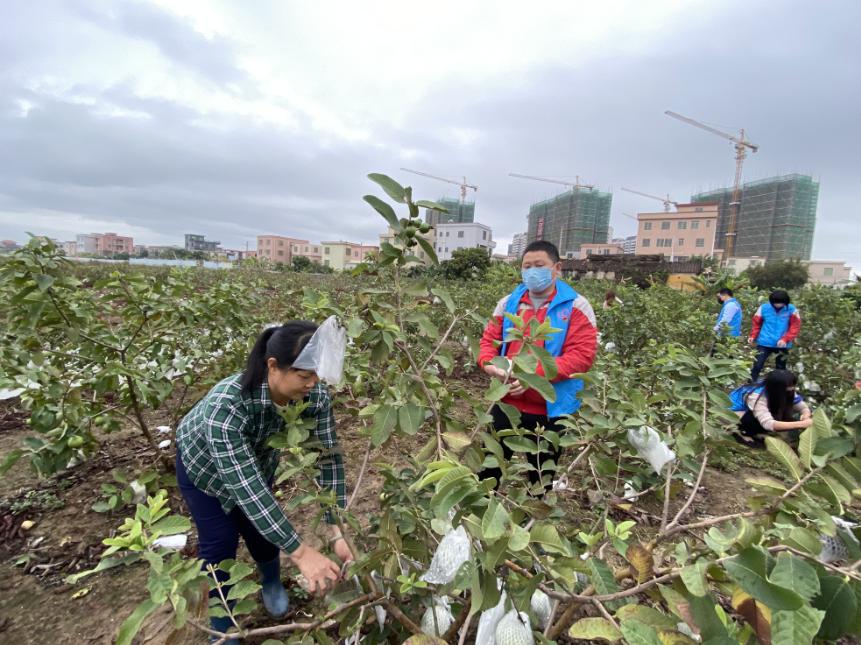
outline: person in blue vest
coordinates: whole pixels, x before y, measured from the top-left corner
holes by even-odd
[[[777,369],[786,369],[787,354],[800,330],[801,324],[800,314],[795,306],[791,304],[789,294],[783,290],[774,290],[769,297],[769,302],[760,305],[752,320],[752,329],[747,342],[751,345],[756,344],[757,354],[751,372],[751,382],[755,382],[770,355],[775,354],[775,365]]]
[[[512,359],[523,349],[520,341],[503,342],[513,324],[505,314],[517,315],[526,323],[533,319],[542,322],[548,319],[552,327],[558,330],[542,345],[555,358],[558,375],[552,380],[556,399],[550,403],[537,391],[520,382],[514,382],[501,402],[516,407],[521,416],[520,427],[531,431],[541,426],[548,430],[561,431],[560,418],[575,413],[581,404],[578,395],[584,383],[571,375],[587,372],[593,364],[597,350],[597,327],[595,315],[589,301],[560,279],[561,265],[558,250],[552,243],[538,240],[527,245],[521,260],[521,284],[499,301],[480,341],[479,366],[489,375],[505,381],[506,371],[490,363],[496,356],[503,356]],[[557,462],[561,451],[551,448],[545,440],[546,452],[528,455],[533,468],[529,472],[529,481],[534,484],[540,481],[548,488],[550,477],[541,478],[539,468],[546,469],[550,461]],[[496,404],[491,411],[495,430],[511,429],[511,422],[500,406]],[[501,478],[501,468],[488,468],[481,473],[482,478]],[[506,461],[513,453],[503,440],[502,445]],[[535,373],[544,375],[540,362]]]
[[[718,292],[717,299],[721,307],[716,323],[714,327],[714,332],[720,337],[739,337],[741,334],[742,318],[742,310],[739,302],[734,298],[733,291],[727,288],[723,288]]]
[[[770,372],[762,382],[743,385],[730,393],[731,409],[741,415],[739,429],[741,442],[760,447],[764,445],[764,437],[770,435],[782,436],[789,443],[795,443],[798,439],[800,432],[812,425],[812,412],[797,391],[797,376],[789,370],[776,369]]]

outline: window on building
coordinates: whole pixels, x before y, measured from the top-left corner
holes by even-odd
[[[711,220],[706,220],[706,228],[710,228],[711,224]]]
[[[662,222],[661,223],[661,230],[669,230],[671,226],[671,222],[669,221],[664,221]]]
[[[278,240],[278,246],[283,246],[284,244],[283,240]]]
[[[324,265],[327,266],[331,265],[330,264],[330,260],[329,259],[325,259],[324,261]]]
[[[696,241],[695,246],[699,248],[704,247],[704,242],[705,242],[704,238],[697,238]]]
[[[345,254],[346,256],[350,256],[351,254],[351,250],[348,246],[345,250]]]
[[[677,226],[678,229],[682,230],[687,229],[687,221],[678,221]]]
[[[695,210],[695,212],[703,212],[703,208],[701,207],[696,207]]]
[[[462,231],[458,231],[458,238],[464,238],[464,231],[460,230]]]
[[[651,245],[651,240],[647,238],[642,240],[642,247],[650,247]]]
[[[284,251],[282,250],[278,250],[277,253],[278,256],[284,256]]]
[[[446,231],[446,237],[449,237],[450,235],[450,231]]]
[[[445,247],[445,252],[448,253],[449,251],[449,247]]]
[[[588,249],[587,248],[586,253],[587,256],[592,254],[592,249]]]
[[[645,222],[644,225],[644,230],[651,230],[652,228],[652,222]]]
[[[679,238],[678,241],[678,246],[683,246],[684,242],[684,238]]]
[[[487,231],[482,231],[482,239],[485,240],[487,239]]]
[[[823,275],[826,277],[832,277],[834,273],[834,271],[833,267],[826,267],[825,269],[824,267]]]
[[[330,247],[324,247],[324,253],[327,255],[331,254],[330,253]],[[327,263],[328,265],[328,260]]]
[[[690,222],[692,223],[691,224],[690,228],[693,229],[698,229],[699,227],[699,220],[694,220]]]

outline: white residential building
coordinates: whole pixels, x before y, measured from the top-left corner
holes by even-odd
[[[76,250],[77,254],[94,254],[98,253],[99,240],[102,236],[99,234],[78,234],[76,239],[77,245]]]
[[[517,257],[522,256],[528,242],[528,237],[527,233],[518,233],[514,235],[512,243],[508,248],[508,255]]]
[[[809,281],[814,284],[830,285],[843,287],[852,284],[853,280],[851,267],[842,261],[813,260],[806,262],[808,267]]]
[[[454,222],[450,223],[440,223],[435,226],[434,234],[434,242],[437,255],[440,261],[450,260],[455,250],[466,248],[480,248],[486,250],[489,257],[496,245],[492,238],[492,231],[490,227],[476,222]]]

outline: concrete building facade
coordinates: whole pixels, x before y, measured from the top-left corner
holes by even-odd
[[[811,255],[819,193],[819,183],[810,176],[791,174],[745,183],[742,188],[740,210],[737,223],[734,255],[740,258],[762,257],[770,261],[790,259],[809,260]],[[719,203],[719,217],[715,248],[723,250],[732,206],[732,188],[725,188],[691,196],[692,203],[715,202]]]
[[[267,260],[273,263],[292,264],[292,249],[294,245],[303,246],[309,244],[308,240],[304,240],[277,235],[257,235],[257,257],[262,260]]]
[[[679,204],[675,213],[662,212],[638,213],[638,229],[635,250],[635,255],[663,254],[672,260],[680,260],[696,256],[715,257],[715,240],[718,216],[718,203],[697,203],[695,204]]]
[[[425,214],[425,222],[433,226],[439,223],[461,223],[474,222],[475,206],[475,202],[462,202],[457,199],[444,197],[437,200],[435,202],[446,208],[447,212],[431,209],[426,209]]]
[[[98,239],[101,234],[90,233],[92,234],[80,234],[76,235],[77,251],[78,254],[98,254]]]
[[[134,242],[132,237],[126,236],[122,236],[112,232],[108,232],[98,237],[97,246],[97,253],[100,255],[106,255],[125,254],[132,255],[134,252]]]
[[[806,263],[808,267],[809,283],[842,287],[848,286],[853,283],[852,268],[842,261],[812,260]]]
[[[624,254],[624,248],[622,244],[614,243],[596,243],[592,244],[582,244],[580,249],[577,253],[576,259],[583,259],[595,255],[620,255]]]
[[[319,244],[322,249],[322,265],[331,267],[336,270],[351,269],[364,261],[370,254],[375,253],[380,249],[377,246],[367,245],[345,241],[324,241]]]
[[[528,234],[524,232],[525,233],[517,233],[514,235],[512,243],[508,247],[508,256],[512,256],[521,257],[527,245]]]
[[[62,246],[64,254],[68,257],[78,257],[78,241],[68,241],[64,242]]]
[[[219,250],[220,242],[207,240],[206,241],[205,236],[196,234],[185,234],[185,250],[190,251],[214,252]]]
[[[480,223],[473,222],[469,223],[454,223],[438,224],[434,230],[434,244],[439,261],[451,260],[454,250],[465,248],[480,248],[485,250],[489,257],[496,245],[492,238],[492,229],[488,226]]]
[[[616,238],[612,240],[612,243],[622,245],[624,254],[634,254],[636,249],[637,235],[621,238]]]
[[[529,243],[538,240],[546,240],[556,245],[562,257],[573,257],[582,244],[607,243],[612,195],[592,188],[577,187],[552,198],[532,205],[529,210],[527,238]]]
[[[319,264],[323,264],[322,247],[320,244],[315,244],[305,241],[302,243],[295,243],[291,245],[291,254],[293,258],[298,257],[304,257]]]

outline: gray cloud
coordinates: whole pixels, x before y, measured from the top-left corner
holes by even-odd
[[[730,143],[662,116],[666,108],[732,128],[744,125],[762,150],[746,160],[746,180],[788,172],[810,173],[822,180],[815,257],[845,259],[860,267],[856,194],[859,91],[859,43],[851,30],[861,16],[861,8],[850,2],[831,2],[827,12],[796,1],[777,8],[758,4],[718,14],[689,15],[670,25],[649,48],[636,55],[611,46],[588,59],[490,79],[450,80],[433,87],[395,127],[378,114],[370,141],[348,142],[322,135],[299,110],[295,129],[279,128],[248,117],[212,114],[163,98],[141,95],[129,81],[104,87],[81,83],[62,97],[35,92],[16,74],[0,75],[0,211],[22,213],[48,210],[117,221],[176,236],[196,230],[236,247],[258,233],[273,232],[318,239],[345,238],[368,242],[383,228],[382,221],[360,199],[374,187],[365,179],[366,172],[383,171],[414,185],[422,198],[456,194],[457,188],[399,172],[400,165],[454,177],[464,175],[479,185],[477,219],[492,225],[498,238],[523,230],[529,203],[553,195],[553,186],[507,178],[508,171],[581,179],[614,191],[613,224],[620,233],[634,228],[620,213],[659,209],[661,205],[618,190],[623,185],[684,200],[697,191],[729,183],[735,168]],[[216,84],[238,83],[250,96],[258,96],[238,65],[237,47],[223,40],[209,40],[174,17],[144,5],[124,5],[109,15],[92,8],[85,19],[103,29],[152,42],[164,56]],[[16,47],[0,51],[23,70],[27,57]],[[22,99],[32,106],[25,116],[19,106]],[[473,137],[467,145],[457,137]]]

